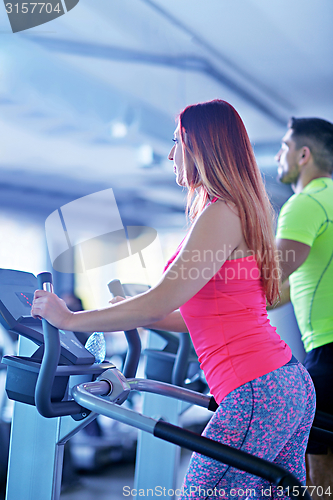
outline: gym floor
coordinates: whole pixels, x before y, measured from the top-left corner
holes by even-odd
[[[133,489],[134,481],[135,464],[133,463],[116,463],[104,468],[97,473],[83,474],[76,474],[73,479],[63,491],[61,495],[61,500],[123,500],[126,498],[136,498],[131,496],[125,496],[123,488],[127,486]],[[182,450],[180,466],[178,470],[177,484],[177,488],[181,486],[183,478],[185,474],[191,453],[186,450]]]

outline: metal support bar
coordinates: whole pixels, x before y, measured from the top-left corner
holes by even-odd
[[[208,409],[211,402],[211,396],[203,394],[187,389],[176,386],[171,385],[163,382],[155,381],[147,379],[128,379],[128,382],[131,388],[131,390],[135,390],[143,392],[155,393],[172,398],[176,398],[183,401],[203,407]]]
[[[215,459],[223,463],[227,463],[235,467],[268,480],[275,485],[285,487],[283,488],[297,487],[298,495],[301,484],[298,479],[281,466],[274,464],[245,452],[220,443],[181,428],[161,420],[157,421],[154,419],[124,408],[116,406],[114,403],[107,401],[96,395],[97,391],[93,389],[93,383],[88,383],[77,386],[73,389],[73,396],[77,402],[93,411],[97,412],[150,433],[159,438],[197,452]],[[105,392],[107,388],[107,383],[104,385],[100,383],[100,391]],[[310,500],[311,498],[308,492],[304,492],[304,498]],[[297,496],[292,490],[288,493],[293,498]]]
[[[88,409],[94,412],[102,414],[110,418],[113,418],[119,421],[150,433],[153,433],[156,421],[150,418],[140,414],[132,410],[120,407],[111,402],[96,396],[91,387],[92,383],[82,384],[73,388],[72,394],[76,402]]]

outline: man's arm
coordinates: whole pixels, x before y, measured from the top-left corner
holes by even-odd
[[[279,254],[280,264],[282,274],[281,283],[282,281],[280,298],[279,302],[272,307],[267,307],[270,309],[282,306],[290,301],[290,295],[289,276],[304,263],[310,251],[311,247],[303,243],[294,240],[282,239],[277,239],[276,243]]]
[[[281,280],[282,283],[295,271],[304,263],[308,256],[311,248],[310,246],[300,242],[294,240],[282,239],[277,239],[276,243],[279,254],[280,264],[282,273]]]

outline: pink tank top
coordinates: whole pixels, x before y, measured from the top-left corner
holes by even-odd
[[[284,365],[291,359],[292,353],[290,348],[279,336],[276,332],[276,328],[271,325],[267,316],[265,296],[256,260],[253,256],[249,257],[226,261],[217,273],[203,288],[179,309],[188,329],[211,393],[219,405],[225,396],[238,387],[254,379],[264,375]],[[169,260],[165,269],[174,261],[181,249],[182,243],[173,257]]]

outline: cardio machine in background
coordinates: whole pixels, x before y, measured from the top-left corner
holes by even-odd
[[[113,365],[107,362],[97,365],[89,352],[73,338],[73,333],[59,331],[44,321],[36,320],[30,316],[30,305],[33,292],[37,285],[37,279],[31,274],[8,270],[0,270],[0,320],[7,329],[18,333],[21,337],[19,356],[5,356],[3,362],[7,364],[7,394],[15,401],[13,417],[7,490],[7,500],[22,498],[26,500],[59,500],[63,449],[66,441],[100,413],[140,429],[161,439],[184,447],[264,478],[274,484],[282,486],[290,497],[297,496],[293,491],[293,487],[299,490],[301,485],[297,479],[283,468],[180,428],[162,420],[157,420],[121,407],[132,390],[156,393],[214,410],[216,404],[212,397],[182,388],[156,381],[133,378],[137,367],[132,362],[141,355],[135,349],[129,348],[130,363],[126,363],[124,370],[132,373],[128,379]],[[47,272],[39,276],[39,288],[48,289],[51,278]],[[310,496],[305,492],[304,497],[310,500]]]
[[[10,425],[13,402],[9,400],[5,392],[6,374],[6,365],[1,363],[1,358],[5,355],[13,355],[17,350],[17,335],[12,335],[8,332],[0,325],[0,499],[4,498],[5,492],[9,446],[10,430]]]

